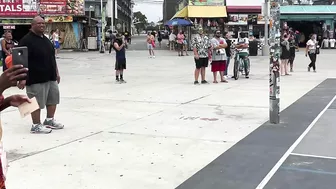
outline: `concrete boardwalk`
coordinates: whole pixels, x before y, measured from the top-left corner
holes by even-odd
[[[2,121],[4,128],[4,142],[11,160],[7,183],[9,189],[56,189],[60,188],[79,189],[127,189],[136,187],[138,189],[171,189],[178,186],[264,123],[268,118],[268,65],[267,58],[251,56],[252,66],[251,80],[242,79],[225,84],[216,84],[193,86],[193,57],[176,57],[176,53],[159,51],[156,59],[148,59],[146,51],[129,51],[128,56],[128,68],[125,74],[126,84],[114,84],[113,61],[112,55],[93,53],[64,53],[58,61],[62,78],[61,84],[62,102],[57,113],[57,119],[66,125],[66,129],[54,132],[49,135],[29,135],[30,118],[20,119],[17,110],[11,109],[2,113]],[[281,109],[284,109],[327,78],[335,77],[336,64],[334,64],[332,52],[327,51],[318,58],[318,73],[306,73],[308,59],[298,53],[294,75],[281,79]],[[24,92],[12,89],[6,95]],[[207,77],[208,81],[213,81],[209,71]]]

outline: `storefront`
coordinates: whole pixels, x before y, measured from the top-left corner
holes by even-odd
[[[297,5],[295,6],[285,6],[281,7],[281,20],[287,22],[288,26],[300,32],[300,39],[302,46],[307,41],[309,37],[308,37],[311,33],[315,33],[322,38],[327,39],[335,39],[335,30],[336,10],[336,6],[332,5],[324,5],[302,6]]]
[[[213,34],[212,33],[217,29],[223,29],[224,19],[225,18],[227,17],[226,8],[224,5],[224,0],[210,0],[206,1],[198,0],[190,0],[185,3],[186,5],[173,16],[173,18],[186,18],[192,20],[197,27],[198,27],[202,26],[205,32]],[[196,33],[195,27],[193,27],[191,31],[191,35],[192,34]]]
[[[0,35],[2,35],[5,29],[10,29],[12,32],[14,40],[18,41],[25,35],[29,32],[30,27],[33,17],[39,13],[45,18],[46,24],[46,34],[49,35],[52,30],[59,29],[61,33],[62,43],[62,48],[76,48],[78,43],[80,32],[79,28],[81,27],[82,23],[76,22],[73,18],[74,15],[84,15],[84,0],[40,0],[38,6],[35,0],[18,0],[14,2],[10,1],[0,1]],[[39,7],[39,12],[37,8],[37,7]]]
[[[237,38],[239,32],[245,32],[252,36],[252,34],[255,38],[259,38],[264,35],[264,26],[265,22],[263,16],[261,15],[261,11],[262,7],[261,6],[264,0],[258,0],[250,1],[246,2],[246,0],[227,0],[226,2],[228,17],[227,22],[225,25],[225,31],[230,32],[233,38]]]
[[[19,41],[22,37],[28,33],[31,26],[31,19],[0,19],[0,34],[1,36],[4,32],[4,30],[9,30],[12,32],[13,40],[15,41]]]
[[[210,38],[214,34],[215,30],[224,30],[224,18],[227,18],[226,8],[224,5],[224,0],[209,0],[205,1],[201,0],[190,0],[188,1],[184,0],[180,2],[179,9],[172,19],[175,18],[183,18],[191,20],[195,25],[192,27],[187,27],[186,36],[187,34],[189,42],[194,36],[194,35],[198,33],[198,28],[201,27],[203,28],[204,32],[210,35]],[[188,43],[188,49],[190,49],[190,43]],[[184,8],[183,5],[187,5]]]

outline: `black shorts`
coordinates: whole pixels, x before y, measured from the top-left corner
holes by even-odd
[[[115,66],[115,70],[121,70],[126,69],[126,59],[119,59],[121,60],[116,60]]]
[[[183,44],[177,43],[177,46],[178,50],[183,50]]]
[[[195,59],[196,67],[198,69],[202,68],[203,67],[208,67],[209,61],[209,59],[207,58],[198,58],[200,59]]]

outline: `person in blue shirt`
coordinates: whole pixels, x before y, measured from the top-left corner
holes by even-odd
[[[116,76],[116,82],[119,83],[126,83],[126,82],[123,77],[123,73],[126,68],[126,58],[125,47],[126,43],[125,42],[122,38],[122,35],[120,34],[116,34],[116,37],[113,43],[113,47],[116,52],[116,60],[115,64]]]

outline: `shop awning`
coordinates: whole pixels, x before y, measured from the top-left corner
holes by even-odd
[[[229,14],[232,13],[258,13],[260,14],[262,10],[262,7],[260,6],[227,6],[227,11]]]
[[[280,6],[281,14],[322,14],[320,15],[327,14],[336,14],[336,6],[334,5],[316,5],[312,6],[295,5],[291,6]]]
[[[226,6],[187,6],[175,14],[172,18],[186,18],[184,17],[193,18],[220,18],[227,17],[227,15]]]

